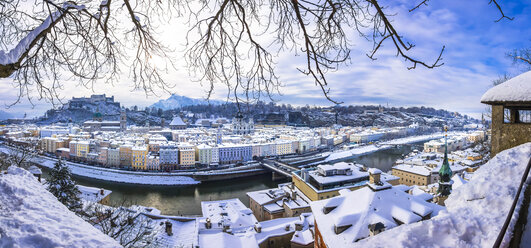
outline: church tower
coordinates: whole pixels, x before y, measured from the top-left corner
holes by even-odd
[[[220,127],[219,126],[216,134],[216,144],[222,144],[222,131]]]
[[[452,185],[453,183],[451,179],[452,175],[452,171],[449,164],[448,160],[447,149],[447,128],[445,125],[445,150],[443,162],[441,167],[439,171],[439,176],[440,178],[439,183],[439,187],[437,193],[437,202],[438,204],[443,206],[445,205],[445,201],[448,197],[450,194],[452,190]]]
[[[100,113],[99,108],[98,108],[96,112],[93,115],[93,121],[98,122],[102,122],[103,120],[103,115]]]
[[[120,114],[120,131],[122,132],[126,131],[127,120],[126,113],[125,109],[122,107]]]

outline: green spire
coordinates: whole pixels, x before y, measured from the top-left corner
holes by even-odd
[[[438,190],[439,194],[446,196],[450,194],[451,190],[451,182],[452,172],[448,161],[447,148],[447,129],[445,126],[445,148],[444,159],[441,167],[439,171],[440,180],[439,183],[439,188]]]
[[[445,149],[443,163],[439,171],[439,173],[442,182],[449,182],[452,175],[452,170],[451,172],[450,166],[448,161],[447,140],[447,133],[445,133]],[[447,128],[445,126],[445,132],[447,132]]]

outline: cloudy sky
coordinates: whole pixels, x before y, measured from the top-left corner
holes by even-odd
[[[407,69],[410,64],[396,57],[390,43],[386,44],[377,55],[378,60],[372,61],[365,54],[369,52],[372,44],[352,34],[354,46],[351,52],[352,59],[350,63],[328,74],[332,98],[347,104],[379,104],[393,106],[427,106],[455,111],[479,117],[486,107],[479,102],[482,94],[491,86],[493,80],[506,73],[513,76],[523,72],[527,68],[513,64],[505,54],[515,48],[531,47],[531,1],[501,1],[504,12],[515,20],[503,20],[496,22],[500,15],[495,6],[488,4],[489,0],[430,0],[429,5],[409,13],[413,1],[403,0],[399,1],[386,1],[389,13],[397,13],[392,18],[396,29],[409,41],[416,45],[413,52],[414,56],[428,62],[435,60],[442,46],[447,46],[443,55],[444,66],[434,69],[418,68],[414,70]],[[276,59],[278,75],[284,86],[281,90],[283,95],[277,97],[279,103],[288,103],[298,105],[315,105],[328,106],[333,105],[325,99],[320,90],[311,79],[298,72],[297,67],[304,66],[304,60],[288,51],[279,54]],[[143,91],[133,91],[130,77],[126,73],[112,86],[97,83],[93,89],[87,89],[80,87],[74,82],[66,84],[61,93],[65,101],[73,96],[87,96],[91,94],[101,94],[114,95],[116,100],[127,106],[147,106],[163,98],[167,98],[170,94],[161,92],[156,96],[147,96]],[[171,91],[177,94],[197,98],[204,98],[206,89],[192,80],[184,66],[179,66],[178,71],[170,71],[166,76],[166,81],[176,85]],[[181,51],[185,26],[174,22],[163,30],[161,39]],[[3,111],[19,114],[24,112],[31,116],[39,115],[52,106],[45,102],[37,102],[34,107],[25,101]],[[2,104],[10,104],[17,98],[17,90],[10,79],[1,79],[0,84],[0,99]],[[225,92],[221,85],[217,89],[213,98],[224,100]],[[183,64],[178,53],[175,57],[176,64]]]

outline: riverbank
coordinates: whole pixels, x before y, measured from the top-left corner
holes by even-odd
[[[310,164],[309,166],[324,162],[327,163],[333,163],[342,161],[350,159],[359,156],[375,152],[381,150],[389,149],[396,145],[409,144],[430,140],[442,138],[444,137],[444,133],[437,133],[433,134],[414,136],[384,141],[379,144],[373,144],[364,146],[356,147],[350,150],[333,152],[325,159],[322,161]],[[450,136],[463,134],[463,132],[453,132],[448,134]]]
[[[64,161],[65,165],[69,168],[74,176],[81,178],[117,183],[135,185],[173,186],[188,185],[193,185],[201,183],[201,181],[208,181],[225,180],[258,175],[266,173],[258,164],[253,164],[230,168],[217,170],[190,172],[148,172],[130,171],[115,169],[99,167]],[[54,168],[57,159],[39,155],[30,160],[37,165],[49,169]],[[0,152],[8,153],[11,148],[4,146],[0,146]]]
[[[195,180],[191,177],[178,175],[173,175],[169,173],[156,173],[140,172],[117,170],[85,165],[69,162],[64,162],[66,166],[70,169],[73,175],[84,178],[88,178],[105,181],[117,183],[144,185],[162,185],[166,186],[189,185],[199,184],[200,181]],[[31,161],[43,167],[51,168],[55,167],[56,159],[48,158],[43,156],[39,156]]]
[[[205,181],[217,181],[248,177],[268,173],[258,164],[252,164],[236,167],[224,169],[192,172],[148,172],[130,171],[99,167],[65,161],[65,164],[69,167],[73,174],[77,177],[124,184],[139,185],[170,186],[174,186],[195,185]],[[312,166],[321,163],[333,163],[350,159],[355,157],[372,153],[381,150],[389,149],[396,145],[416,143],[427,140],[442,138],[445,135],[441,133],[408,137],[381,142],[381,145],[376,144],[357,147],[347,151],[327,152],[322,154],[329,155],[323,160],[307,164],[304,166]],[[57,159],[39,155],[31,161],[42,167],[53,168]],[[7,149],[13,149],[4,146],[0,146],[0,152],[7,152]],[[449,135],[455,135],[461,133],[452,133]],[[321,154],[316,154],[315,157]]]
[[[264,174],[235,178],[229,180],[215,181],[203,181],[199,184],[184,186],[157,186],[135,185],[110,182],[87,178],[74,177],[78,184],[99,188],[109,189],[113,192],[110,196],[109,201],[113,203],[121,204],[125,201],[127,205],[140,205],[154,207],[162,211],[163,214],[170,215],[201,215],[201,202],[238,198],[249,208],[250,204],[247,192],[276,188],[279,183],[289,182],[286,179],[275,182],[269,172],[265,170]],[[369,167],[377,168],[386,171],[390,168],[396,160],[401,158],[403,154],[407,154],[413,149],[420,149],[418,145],[413,146],[409,146],[394,147],[385,150],[381,150],[355,158],[357,162],[361,163]],[[43,178],[47,178],[47,170],[43,170]]]

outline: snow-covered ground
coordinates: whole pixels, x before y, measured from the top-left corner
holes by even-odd
[[[133,184],[154,185],[189,185],[198,184],[201,182],[195,180],[190,177],[171,175],[158,175],[154,173],[131,172],[97,167],[78,164],[74,163],[66,162],[66,164],[71,170],[72,174],[79,176],[108,181]],[[34,159],[35,162],[41,165],[49,168],[53,168],[55,164],[55,160],[40,156]]]
[[[454,190],[446,201],[447,211],[443,211],[437,216],[432,219],[409,225],[403,225],[356,243],[359,247],[485,247],[492,247],[503,225],[516,194],[523,173],[531,156],[531,142],[511,149],[501,152],[476,171],[474,177],[466,184]],[[501,247],[507,247],[523,197],[521,198]]]
[[[51,194],[45,188],[32,174],[25,170],[17,167],[10,167],[7,174],[0,174],[0,247],[102,247],[121,247],[115,240],[105,235],[70,211]]]
[[[433,134],[416,136],[413,136],[386,141],[382,141],[383,145],[367,145],[358,147],[345,151],[340,151],[331,153],[323,162],[335,162],[357,156],[367,154],[381,150],[389,149],[394,145],[405,144],[409,144],[429,140],[438,139],[444,137],[444,133],[437,133]],[[449,133],[449,136],[461,134],[462,133],[457,132],[455,133]]]

